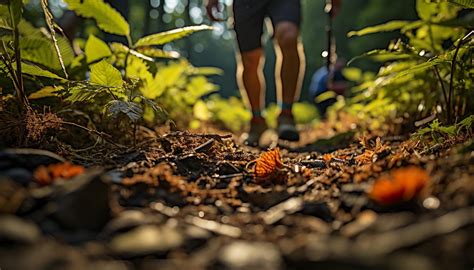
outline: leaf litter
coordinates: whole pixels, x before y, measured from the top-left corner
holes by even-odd
[[[28,199],[30,185],[21,186],[0,182],[0,204],[11,213],[24,213],[39,221],[38,226],[47,234],[64,239],[64,244],[76,242],[86,244],[87,256],[90,261],[105,255],[114,260],[149,256],[172,265],[181,257],[180,266],[210,268],[219,260],[220,249],[237,239],[251,243],[262,242],[270,244],[284,260],[285,267],[298,267],[302,261],[322,262],[347,259],[350,265],[371,265],[378,256],[392,256],[392,252],[413,252],[437,260],[445,260],[432,255],[437,251],[436,237],[449,237],[450,227],[466,232],[474,223],[474,217],[465,215],[474,203],[472,155],[460,153],[451,145],[423,155],[423,148],[413,140],[389,142],[379,137],[367,137],[331,152],[294,152],[287,148],[275,148],[264,151],[243,147],[230,136],[214,134],[199,134],[179,131],[151,138],[131,149],[104,150],[95,162],[87,164],[76,156],[70,156],[88,167],[93,165],[107,168],[107,172],[95,180],[88,180],[87,188],[93,189],[96,182],[105,183],[108,188],[111,217],[108,222],[118,229],[108,232],[108,225],[93,238],[79,237],[55,224],[61,219],[67,224],[67,217],[55,218],[54,208]],[[89,169],[68,162],[39,165],[30,177],[44,188],[34,191],[37,198],[53,197],[56,179],[71,179],[70,191],[61,198],[61,202],[74,201],[86,205],[74,190],[75,175],[85,178]],[[430,245],[430,249],[421,251],[411,248],[422,241]],[[133,239],[137,233],[147,242],[142,245]],[[403,238],[386,237],[398,229]],[[379,248],[368,246],[368,238],[378,242]],[[453,219],[451,224],[442,223],[446,215]],[[79,211],[86,216],[90,209],[85,208]],[[393,265],[389,260],[377,266]],[[13,200],[12,193],[24,194]],[[130,211],[138,211],[141,215],[129,215]],[[114,248],[109,253],[106,248],[112,243]],[[152,238],[145,237],[149,231]],[[162,232],[170,232],[166,237]]]

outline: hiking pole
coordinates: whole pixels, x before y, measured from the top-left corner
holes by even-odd
[[[334,51],[335,52],[333,36],[332,32],[333,24],[333,0],[326,0],[326,4],[324,10],[327,15],[327,22],[325,30],[326,30],[327,44],[327,54],[326,65],[328,72],[332,63],[333,55]]]

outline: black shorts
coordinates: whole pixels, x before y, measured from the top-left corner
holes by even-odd
[[[301,21],[301,4],[300,0],[234,0],[233,8],[234,16],[234,26],[240,51],[244,52],[253,50],[262,47],[261,41],[261,37],[263,33],[263,26],[265,17],[269,17],[271,19],[273,26],[277,25],[280,22],[286,21],[293,22],[299,26]]]

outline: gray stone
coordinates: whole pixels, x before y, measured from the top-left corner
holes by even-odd
[[[114,254],[128,256],[139,256],[157,253],[163,253],[178,247],[183,243],[183,237],[177,229],[166,226],[144,225],[122,234],[118,235],[111,240],[109,247]]]
[[[11,215],[0,215],[0,241],[4,242],[27,243],[33,243],[40,238],[40,232],[36,224],[27,221],[15,216]]]
[[[224,247],[218,257],[219,262],[229,269],[256,269],[260,270],[271,269],[283,269],[283,264],[280,252],[274,244],[263,242],[254,242],[236,241]]]

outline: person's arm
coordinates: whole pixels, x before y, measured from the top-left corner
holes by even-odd
[[[221,8],[220,7],[219,0],[207,0],[206,8],[209,18],[213,21],[222,21],[222,19],[218,18],[215,16],[215,12],[219,12],[218,13],[222,12]]]

